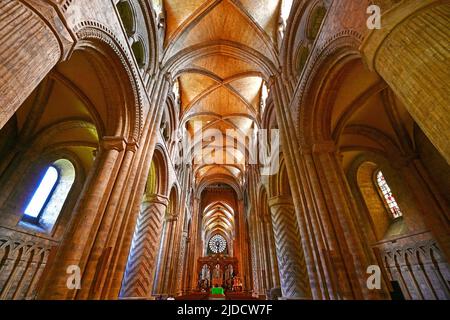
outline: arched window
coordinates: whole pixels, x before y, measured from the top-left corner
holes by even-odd
[[[385,203],[389,209],[391,213],[394,218],[398,218],[402,216],[402,213],[400,209],[394,196],[393,195],[391,190],[385,179],[383,174],[381,170],[379,170],[376,175],[376,181],[379,189],[385,201]]]
[[[58,172],[55,167],[49,166],[33,196],[31,200],[26,208],[24,212],[27,217],[34,218],[38,218],[38,217],[42,211],[42,209],[49,198],[57,182],[59,176]]]
[[[173,82],[172,91],[176,99],[179,99],[180,95],[180,88],[178,79],[175,79]]]
[[[21,223],[31,224],[46,232],[51,231],[59,215],[75,179],[75,170],[73,164],[68,160],[64,159],[60,159],[48,166],[42,178],[36,188],[28,204],[26,205]]]
[[[142,41],[139,38],[139,40],[133,43],[132,46],[132,50],[135,56],[138,66],[141,68],[145,67],[146,63],[146,58],[145,49]]]
[[[260,107],[260,112],[262,117],[265,111],[267,99],[269,95],[269,91],[265,82],[266,81],[263,81],[261,86],[261,90]]]
[[[293,2],[293,0],[283,0],[281,4],[279,20],[278,27],[278,35],[279,33],[278,41],[280,45],[282,40],[284,38],[284,34],[286,30],[287,21],[289,17],[292,8]]]
[[[281,6],[281,10],[280,15],[283,21],[285,25],[290,15],[293,4],[293,0],[283,0]]]
[[[309,49],[308,47],[303,45],[303,46],[300,47],[297,52],[296,67],[296,72],[297,70],[298,74],[301,74],[306,63],[309,55]]]
[[[319,32],[321,26],[326,14],[326,8],[323,6],[319,6],[315,8],[311,15],[311,19],[309,23],[307,31],[307,35],[309,39],[314,40],[317,36]]]
[[[161,0],[152,0],[151,3],[156,15],[157,16],[161,14],[162,14],[163,10],[163,1]]]
[[[131,5],[128,1],[122,0],[117,4],[117,7],[121,21],[122,21],[123,25],[128,36],[132,36],[135,33],[136,29],[135,15],[133,11],[133,9]]]

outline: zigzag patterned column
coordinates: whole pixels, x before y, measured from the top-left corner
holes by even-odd
[[[269,204],[271,211],[272,221],[275,240],[277,257],[280,275],[281,288],[283,297],[287,299],[311,299],[311,295],[304,257],[301,245],[301,240],[299,232],[293,204],[291,199],[284,197],[274,197],[269,200]]]
[[[168,202],[167,197],[159,195],[154,195],[154,198],[144,203],[145,208],[139,215],[134,234],[120,294],[120,298],[150,298],[152,294],[152,289],[159,245],[162,231],[163,222]]]

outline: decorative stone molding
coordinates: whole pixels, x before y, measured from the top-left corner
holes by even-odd
[[[406,299],[444,299],[446,300],[450,298],[450,291],[448,285],[450,274],[450,270],[447,262],[438,245],[434,239],[423,239],[430,237],[426,234],[412,236],[399,240],[398,243],[394,242],[386,242],[375,245],[379,250],[381,259],[387,271],[389,280],[398,282]]]
[[[0,300],[9,299],[34,299],[39,280],[45,268],[51,248],[51,242],[35,237],[19,233],[13,237],[0,234]]]
[[[96,39],[108,45],[115,53],[126,73],[133,93],[135,111],[134,111],[135,123],[130,123],[130,127],[133,128],[131,134],[134,139],[138,142],[142,133],[144,112],[143,111],[143,96],[144,94],[139,79],[141,79],[139,71],[130,55],[129,50],[123,46],[121,42],[113,32],[106,26],[94,21],[83,21],[73,28],[76,34],[79,42],[85,40],[89,40]]]
[[[101,143],[102,147],[106,150],[115,150],[120,151],[124,150],[126,146],[126,142],[124,138],[123,137],[109,136],[105,136],[104,138],[103,136]]]
[[[301,78],[294,89],[294,93],[290,101],[290,107],[293,112],[293,116],[296,121],[296,131],[302,136],[309,128],[313,122],[309,114],[305,112],[308,95],[314,81],[320,70],[332,62],[329,59],[339,52],[342,54],[349,54],[359,55],[358,49],[363,39],[363,35],[354,30],[343,30],[328,38],[320,47],[315,47],[305,67]]]

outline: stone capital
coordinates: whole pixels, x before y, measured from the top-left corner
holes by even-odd
[[[168,197],[163,195],[157,194],[152,194],[146,198],[145,202],[155,204],[160,204],[166,207],[168,206],[169,201]]]
[[[287,196],[277,196],[270,198],[268,201],[269,207],[281,206],[292,207],[294,206],[292,198]]]
[[[135,153],[139,147],[139,144],[133,139],[129,141],[126,144],[126,149],[127,151],[131,151]]]
[[[102,147],[106,150],[115,150],[120,151],[124,150],[126,146],[126,142],[124,138],[119,136],[104,136],[102,139],[101,143]]]
[[[171,212],[167,212],[165,218],[166,221],[170,222],[174,222],[178,220],[178,215],[175,213]]]

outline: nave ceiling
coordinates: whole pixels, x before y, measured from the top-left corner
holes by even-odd
[[[174,76],[178,81],[180,92],[180,120],[192,137],[197,129],[193,123],[201,121],[203,133],[207,129],[217,129],[225,136],[227,129],[235,130],[240,134],[249,135],[260,126],[261,116],[261,92],[268,72],[257,60],[263,61],[272,66],[278,65],[277,43],[279,20],[282,1],[266,0],[236,0],[202,1],[167,0],[162,3],[164,7],[166,28],[165,33],[163,64],[174,65]],[[229,176],[239,181],[242,177],[245,169],[245,155],[237,148],[231,151],[235,156],[233,164],[196,165],[197,182],[206,177],[222,175]],[[203,157],[211,151],[206,151],[208,144],[203,144]],[[223,157],[234,157],[224,150]],[[199,155],[194,152],[193,158],[198,159]]]

